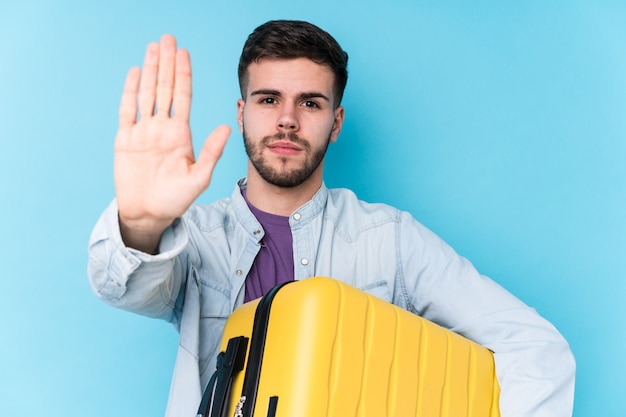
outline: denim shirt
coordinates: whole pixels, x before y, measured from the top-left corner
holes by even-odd
[[[567,342],[551,324],[492,280],[478,273],[472,265],[409,214],[384,204],[372,204],[359,201],[351,191],[344,189],[328,189],[323,185],[314,197],[290,215],[296,281],[318,275],[340,280],[437,323],[485,346],[494,352],[497,376],[501,389],[500,407],[502,416],[572,416],[575,363]],[[243,302],[246,277],[259,250],[264,231],[247,206],[241,194],[247,180],[241,179],[229,199],[220,200],[208,206],[194,205],[162,234],[158,255],[150,255],[125,247],[120,236],[116,200],[107,208],[96,225],[90,239],[88,273],[92,288],[96,295],[113,306],[173,323],[181,335],[166,413],[167,417],[195,417],[203,389],[214,369],[224,323],[231,312]]]

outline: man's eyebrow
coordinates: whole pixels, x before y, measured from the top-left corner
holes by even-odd
[[[268,95],[279,96],[283,95],[278,91],[276,90],[266,89],[259,89],[261,90],[256,90],[251,92],[250,94],[251,96],[260,95]]]
[[[306,92],[298,94],[298,99],[302,100],[307,99],[320,98],[327,101],[331,99],[324,94],[319,92],[311,91],[313,92]],[[283,96],[281,92],[277,90],[267,89],[261,89],[250,92],[250,96],[263,95],[269,95],[279,97]]]
[[[331,100],[325,95],[321,93],[317,92],[308,92],[306,93],[301,93],[299,96],[300,99],[307,99],[320,98],[327,101]]]

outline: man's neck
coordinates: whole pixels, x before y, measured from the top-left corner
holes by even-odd
[[[259,176],[254,169],[250,169],[249,172],[246,190],[246,197],[251,204],[258,209],[267,213],[283,216],[289,216],[299,207],[310,201],[313,196],[319,191],[322,183],[321,175],[314,175],[299,186],[287,188],[276,186],[268,183]]]

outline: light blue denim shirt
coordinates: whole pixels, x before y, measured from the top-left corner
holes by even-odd
[[[459,333],[494,351],[497,375],[502,390],[500,404],[502,416],[555,417],[572,415],[575,363],[567,342],[551,324],[492,280],[479,274],[470,263],[407,213],[383,204],[371,204],[359,201],[351,191],[344,189],[328,189],[323,185],[311,200],[290,215],[296,280],[317,276],[328,276],[345,282]],[[214,369],[223,327],[229,314],[243,302],[245,279],[259,250],[264,231],[247,207],[239,189],[247,185],[244,178],[238,184],[231,197],[207,206],[193,205],[182,218],[175,221],[162,235],[159,255],[150,255],[125,247],[120,237],[116,201],[107,208],[96,225],[90,239],[88,275],[95,294],[112,306],[172,322],[181,335],[166,413],[167,417],[195,417],[203,389]]]

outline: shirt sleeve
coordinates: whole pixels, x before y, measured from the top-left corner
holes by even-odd
[[[402,228],[401,249],[404,259],[407,306],[421,316],[460,334],[490,349],[494,354],[497,378],[501,389],[500,410],[502,417],[564,417],[572,415],[573,409],[575,370],[575,360],[567,342],[553,325],[494,281],[478,273],[472,264],[458,254],[437,236],[407,215]]]
[[[90,237],[88,249],[88,278],[93,292],[101,299],[112,306],[147,316],[172,321],[175,317],[176,301],[186,278],[184,256],[180,256],[187,246],[188,234],[183,223],[179,219],[165,230],[161,238],[158,255],[151,255],[125,246],[120,235],[117,204],[115,200],[105,210],[97,222]]]

